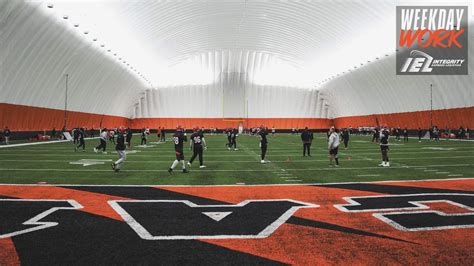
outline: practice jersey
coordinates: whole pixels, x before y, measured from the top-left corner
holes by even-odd
[[[230,134],[230,136],[233,140],[234,139],[238,136],[238,131],[236,130],[232,130]]]
[[[389,133],[388,130],[381,130],[380,133],[380,146],[388,146],[389,137]]]
[[[184,141],[187,141],[187,139],[183,132],[177,132],[173,134],[173,140],[175,148],[175,150],[180,151],[184,150],[183,149],[183,145]]]
[[[268,133],[264,130],[262,130],[258,133],[261,138],[260,143],[263,145],[267,145],[268,141],[267,142],[267,137]]]
[[[125,139],[123,134],[121,133],[120,132],[117,136],[116,149],[117,150],[122,151],[126,149],[125,146]]]
[[[333,149],[337,148],[340,144],[339,137],[337,133],[334,132],[330,134],[328,142],[328,147],[329,149]]]
[[[107,131],[102,131],[100,134],[100,139],[105,140],[106,140],[107,136]]]
[[[194,146],[201,146],[203,141],[204,136],[203,135],[201,132],[194,132],[191,136],[191,141]]]

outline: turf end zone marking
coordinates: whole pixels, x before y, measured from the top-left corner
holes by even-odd
[[[55,212],[59,210],[72,210],[81,209],[84,207],[75,200],[63,200],[41,199],[0,199],[0,202],[61,202],[67,202],[71,207],[53,207],[27,220],[22,223],[24,225],[34,225],[35,227],[28,228],[26,229],[20,230],[5,234],[0,234],[0,239],[4,238],[8,238],[40,230],[46,229],[52,227],[59,225],[57,222],[41,222],[42,219]]]
[[[388,224],[398,230],[403,231],[421,231],[438,230],[453,229],[474,228],[472,221],[467,221],[466,224],[460,224],[452,223],[448,225],[414,226],[409,228],[388,217],[399,215],[434,214],[443,217],[469,217],[474,216],[474,206],[469,206],[452,200],[457,200],[455,199],[445,199],[442,197],[474,197],[474,194],[460,193],[423,193],[419,194],[384,195],[368,196],[343,197],[347,204],[338,204],[332,205],[337,209],[343,212],[355,213],[374,212],[372,216]],[[431,210],[430,207],[422,203],[438,203],[440,202],[446,203],[471,211],[471,213],[463,213],[449,214],[441,211]],[[384,208],[369,208],[364,209],[364,203],[367,204],[367,199],[375,199],[380,202],[388,198],[400,199],[407,198],[406,201],[401,202],[400,207],[394,207],[391,203]],[[426,199],[426,197],[432,197],[432,199]],[[412,205],[407,207],[406,203]]]
[[[267,200],[246,200],[234,205],[199,205],[187,200],[111,200],[107,202],[139,236],[141,238],[145,240],[182,240],[205,239],[234,239],[265,238],[269,236],[290,218],[298,210],[302,208],[318,208],[320,205],[289,199],[271,199]],[[297,205],[290,207],[274,221],[257,234],[243,235],[169,235],[157,236],[153,235],[119,204],[122,202],[127,203],[181,203],[193,208],[238,208],[254,202],[291,202]]]

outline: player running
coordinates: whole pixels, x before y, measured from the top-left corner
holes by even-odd
[[[238,131],[237,128],[232,128],[234,129],[230,129],[230,142],[228,148],[228,150],[231,150],[233,146],[234,151],[236,151],[238,150],[236,146],[236,139],[238,135]]]
[[[380,131],[380,145],[382,156],[382,163],[378,165],[384,167],[390,167],[388,155],[389,147],[389,138],[390,134],[388,129],[385,125]]]
[[[85,133],[83,128],[77,130],[78,134],[78,140],[79,144],[75,147],[75,152],[79,151],[78,150],[78,148],[82,147],[83,152],[85,152],[85,142],[84,137],[85,139]]]
[[[100,138],[100,144],[94,148],[94,152],[96,152],[96,153],[101,150],[102,150],[103,153],[106,153],[106,147],[107,133],[107,129],[105,128],[101,131],[100,135],[99,140]]]
[[[265,158],[267,150],[268,143],[267,138],[268,133],[265,127],[261,126],[260,131],[259,129],[258,135],[260,140],[260,144],[259,145],[261,149],[261,162],[262,164],[266,163]]]
[[[183,145],[184,141],[187,141],[187,137],[186,137],[182,127],[178,125],[176,129],[176,131],[173,135],[172,139],[174,144],[175,150],[176,158],[169,169],[168,170],[169,173],[172,174],[174,170],[174,168],[180,163],[178,162],[182,162],[182,172],[184,173],[188,173],[188,169],[187,171],[185,164],[184,157]]]
[[[191,150],[193,151],[193,155],[190,160],[187,164],[190,168],[192,164],[192,163],[197,156],[199,156],[200,168],[204,168],[206,167],[203,163],[203,149],[206,151],[207,147],[202,131],[198,130],[200,129],[196,127],[192,130],[195,132],[191,135],[190,146]]]
[[[116,172],[118,172],[122,167],[122,166],[126,159],[126,154],[125,149],[126,149],[124,132],[123,128],[119,128],[118,131],[116,143],[116,147],[115,148],[118,154],[119,158],[116,162],[112,163],[112,169]]]
[[[333,165],[333,161],[337,162],[335,166],[337,167],[339,166],[338,157],[338,148],[340,144],[339,136],[336,129],[333,127],[331,127],[329,133],[330,131],[328,142],[329,158],[330,162],[329,166],[332,167]]]

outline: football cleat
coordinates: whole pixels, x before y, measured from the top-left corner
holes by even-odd
[[[198,168],[202,168],[200,169],[205,168],[207,167],[204,165],[202,165]]]
[[[390,163],[388,162],[386,162],[383,167],[390,167]]]
[[[168,172],[171,176],[173,173],[173,169],[169,168],[168,171]]]
[[[115,169],[115,163],[112,163],[111,166],[114,171]]]
[[[380,166],[382,167],[385,166],[385,162],[382,162],[382,163],[377,166]]]
[[[93,149],[96,154],[97,152],[99,151],[95,148]]]
[[[187,164],[188,167],[191,167],[191,163],[189,161]]]
[[[237,151],[239,149],[235,148],[234,151]]]
[[[188,173],[190,172],[186,169],[182,169],[182,173]]]
[[[266,162],[263,160],[261,160],[261,163],[264,164]]]

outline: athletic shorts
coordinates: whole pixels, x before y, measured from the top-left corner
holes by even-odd
[[[337,155],[338,153],[338,147],[331,149],[329,152],[330,155]]]
[[[384,145],[382,146],[381,144],[380,149],[381,147],[381,151],[388,150],[389,150],[389,146],[388,145]]]
[[[184,152],[181,150],[175,150],[176,155],[176,159],[179,160],[184,160]]]

